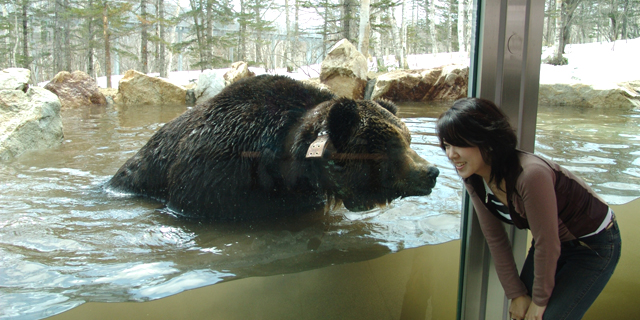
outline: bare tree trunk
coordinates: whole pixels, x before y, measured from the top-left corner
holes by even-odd
[[[458,51],[461,52],[467,52],[466,43],[464,35],[465,15],[465,9],[464,11],[465,4],[465,0],[458,0],[458,6],[457,10],[458,14],[457,28],[458,42]]]
[[[166,73],[168,74],[170,73],[173,59],[173,50],[169,50],[168,55],[168,62],[166,66]],[[178,27],[178,24],[174,24],[173,30],[170,37],[171,38],[170,43],[172,44],[174,43],[176,39],[176,35]],[[176,11],[175,16],[178,16],[180,12],[180,6],[176,6]]]
[[[342,7],[342,34],[343,38],[347,39],[352,42],[352,38],[351,27],[352,29],[351,21],[353,17],[352,9],[353,5],[353,0],[343,0]]]
[[[202,72],[204,69],[204,61],[203,57],[204,47],[204,41],[202,31],[202,27],[199,22],[197,14],[193,13],[194,24],[199,52],[199,65]],[[196,0],[190,0],[190,5],[192,10],[195,11],[197,8],[202,7],[202,0],[197,5]]]
[[[407,54],[407,13],[408,7],[407,0],[403,0],[402,5],[401,29],[400,42],[401,40],[401,50],[400,69],[408,69],[408,63],[406,58]]]
[[[17,14],[14,16],[15,20],[15,29],[14,27],[15,33],[15,38],[14,45],[12,49],[12,64],[10,64],[14,67],[18,67],[20,65],[18,57],[18,44],[20,43],[19,34],[19,27],[18,16]]]
[[[286,41],[283,42],[284,48],[283,47],[284,65],[288,72],[289,70],[291,65],[289,55],[289,47],[292,47],[291,42],[291,37],[290,28],[291,30],[290,21],[290,15],[289,0],[285,0],[285,15],[286,37]]]
[[[395,9],[394,12],[390,16],[391,20],[392,32],[392,37],[394,46],[394,55],[399,65],[398,67],[401,68],[402,66],[400,63],[402,59],[402,55],[401,32],[400,28],[398,28],[396,19],[395,16]]]
[[[213,54],[212,50],[213,38],[213,25],[214,21],[213,16],[213,0],[206,0],[206,30],[205,39],[206,65],[208,68],[212,68],[212,64]]]
[[[465,29],[466,39],[465,43],[467,50],[465,51],[470,52],[471,50],[470,46],[471,44],[471,40],[473,36],[471,33],[472,33],[472,25],[474,20],[473,13],[473,0],[465,0],[467,1],[466,12],[467,22],[465,26]]]
[[[22,64],[24,68],[29,69],[30,65],[30,61],[28,47],[28,18],[27,13],[29,5],[28,0],[22,0],[22,23],[23,39],[23,43]]]
[[[145,74],[149,73],[148,66],[148,33],[146,5],[147,0],[141,0],[140,4],[141,16],[140,14],[141,30],[141,48],[140,52],[141,56],[141,72]]]
[[[301,51],[299,45],[300,47],[300,3],[296,0],[295,1],[295,8],[293,28],[293,32],[294,44],[291,50],[291,56],[296,65],[301,64],[304,59],[299,55]]]
[[[87,19],[89,37],[90,35],[89,41],[87,57],[87,74],[92,77],[97,77],[97,76],[94,72],[94,54],[93,47],[94,43],[93,32],[93,19]],[[88,8],[92,8],[93,6],[93,0],[89,0],[88,3]]]
[[[262,44],[261,46],[262,38],[262,32],[260,29],[256,30],[255,52],[256,61],[259,65],[261,62],[265,68],[266,64],[262,56]],[[254,12],[256,16],[256,25],[260,26],[262,24],[261,21],[261,15],[259,6],[256,4],[254,8]]]
[[[329,25],[328,1],[324,0],[323,4],[325,9],[323,13],[323,30],[322,35],[323,39],[322,56],[323,60],[326,57],[327,53],[328,32],[329,28]]]
[[[447,33],[447,38],[446,42],[447,44],[447,52],[451,52],[453,51],[452,46],[453,41],[452,40],[452,31],[453,25],[452,21],[453,7],[453,1],[451,0],[449,2],[449,6],[447,14],[446,23],[447,29],[446,27]]]
[[[382,52],[381,35],[379,31],[374,29],[371,39],[374,44],[373,49],[373,56],[382,58],[383,55]],[[375,14],[373,18],[374,22],[376,25],[380,25],[381,21],[380,14]]]
[[[63,8],[60,8],[61,4],[60,1],[54,1],[54,12],[52,26],[53,40],[51,49],[53,60],[53,74],[63,70],[62,58],[61,56],[63,51],[62,40],[61,41],[62,35],[61,20],[60,16],[63,11]]]
[[[555,0],[544,0],[547,2],[546,3],[545,7],[550,9],[545,13],[546,19],[546,30],[545,41],[542,46],[548,45],[547,46],[555,42],[553,39],[554,23],[553,25],[555,14]]]
[[[9,30],[6,30],[6,36],[3,40],[3,44],[5,48],[10,48],[11,35]],[[9,20],[7,6],[6,4],[2,4],[2,16],[7,22],[9,25]],[[12,60],[11,51],[7,51],[8,58],[7,65],[10,66],[12,65]]]
[[[298,0],[295,0],[294,26],[294,41],[292,46],[291,44],[291,57],[294,63],[294,65],[298,65],[298,53],[300,48],[298,47],[299,45],[299,4]]]
[[[238,42],[239,40],[238,47],[238,60],[241,61],[246,61],[246,43],[245,39],[246,35],[246,28],[245,13],[245,9],[244,0],[240,0],[240,14],[242,18],[242,19],[239,23],[239,37]]]
[[[437,32],[435,26],[435,16],[436,12],[435,7],[435,0],[431,0],[429,4],[429,11],[427,15],[429,22],[429,28],[430,36],[432,44],[432,53],[438,53],[437,35],[436,32]]]
[[[166,66],[165,53],[166,47],[165,40],[164,5],[164,0],[159,0],[157,5],[158,9],[158,15],[159,39],[160,37],[159,46],[159,51],[158,55],[159,55],[158,61],[160,77],[166,78],[168,75],[168,69]]]
[[[622,18],[621,35],[621,39],[628,39],[628,30],[629,4],[629,0],[624,0],[624,6]]]
[[[360,13],[359,34],[358,45],[358,49],[365,57],[369,58],[369,44],[370,22],[370,0],[361,0]]]
[[[108,24],[108,13],[109,7],[106,1],[103,8],[103,31],[105,46],[105,74],[107,82],[107,88],[112,88],[111,79],[111,71],[112,73],[111,67],[110,44],[110,34]]]
[[[67,70],[68,72],[72,72],[72,63],[71,40],[71,27],[70,18],[67,14],[63,16],[64,36],[64,70]],[[69,0],[64,0],[64,4],[63,7],[65,12],[69,12]]]
[[[619,21],[621,17],[621,13],[618,11],[619,5],[619,0],[611,0],[610,7],[610,11],[608,15],[610,22],[610,41],[615,41],[619,39],[619,33],[620,25]]]
[[[557,40],[556,59],[558,61],[560,61],[564,52],[564,45],[562,29],[562,15],[563,17],[562,8],[562,4],[563,0],[556,0],[556,10],[557,14],[556,21],[556,36]]]
[[[557,63],[562,63],[563,59],[564,50],[565,46],[569,39],[573,15],[576,9],[582,0],[556,0],[556,9],[559,9],[560,14],[560,18],[556,25],[558,34],[558,45],[555,59]]]

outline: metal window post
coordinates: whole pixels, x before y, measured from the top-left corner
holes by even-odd
[[[517,130],[520,149],[533,152],[535,136],[544,15],[544,1],[536,0],[475,0],[474,5],[475,19],[474,23],[475,37],[472,47],[469,81],[469,96],[486,98],[495,102],[510,118],[512,124]],[[458,319],[472,320],[495,319],[508,319],[508,309],[509,305],[495,271],[488,247],[480,229],[478,221],[467,194],[464,195],[462,204],[461,251],[461,262],[459,284]],[[527,240],[527,231],[519,230],[512,226],[505,225],[510,236],[517,265],[520,269],[526,256]]]

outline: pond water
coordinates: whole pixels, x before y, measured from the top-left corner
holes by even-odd
[[[400,199],[384,208],[360,213],[351,213],[342,208],[326,213],[313,214],[286,222],[251,224],[204,224],[177,218],[160,204],[151,200],[106,193],[101,187],[119,167],[140,148],[157,129],[184,111],[184,106],[143,107],[122,109],[96,108],[63,111],[65,139],[61,147],[33,152],[0,165],[0,318],[40,318],[58,313],[88,301],[119,302],[157,299],[189,289],[240,278],[296,272],[326,266],[370,259],[403,249],[446,242],[459,237],[461,182],[438,146],[434,131],[435,119],[448,105],[404,104],[399,111],[412,132],[412,147],[422,156],[439,167],[441,174],[431,196]],[[579,174],[611,203],[623,203],[640,195],[640,114],[628,111],[541,107],[538,120],[537,152],[554,159]]]

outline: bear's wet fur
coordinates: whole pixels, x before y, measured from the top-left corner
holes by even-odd
[[[397,107],[390,101],[370,101],[339,98],[328,92],[284,76],[262,75],[241,80],[229,86],[204,104],[193,107],[180,116],[164,125],[139,151],[122,166],[107,184],[108,188],[154,198],[165,202],[170,209],[187,216],[219,220],[242,220],[308,212],[325,208],[327,203],[342,203],[351,211],[367,210],[400,197],[430,194],[439,171],[409,148],[410,134],[406,126],[396,115]],[[329,141],[321,157],[307,158],[308,147],[321,135],[326,135]]]

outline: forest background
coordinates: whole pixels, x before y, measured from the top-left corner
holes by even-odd
[[[473,28],[473,0],[304,0],[0,0],[0,68],[21,67],[31,69],[33,83],[49,80],[59,72],[81,70],[94,77],[107,76],[107,87],[112,87],[110,76],[132,69],[165,77],[172,71],[223,68],[236,61],[247,61],[249,65],[270,70],[278,68],[296,69],[302,66],[320,63],[334,44],[345,37],[350,41],[382,71],[392,68],[408,68],[407,55],[448,52],[468,52]],[[555,47],[555,53],[546,62],[554,64],[567,64],[563,55],[566,44],[611,41],[640,37],[640,0],[545,0],[545,15],[543,46]]]

